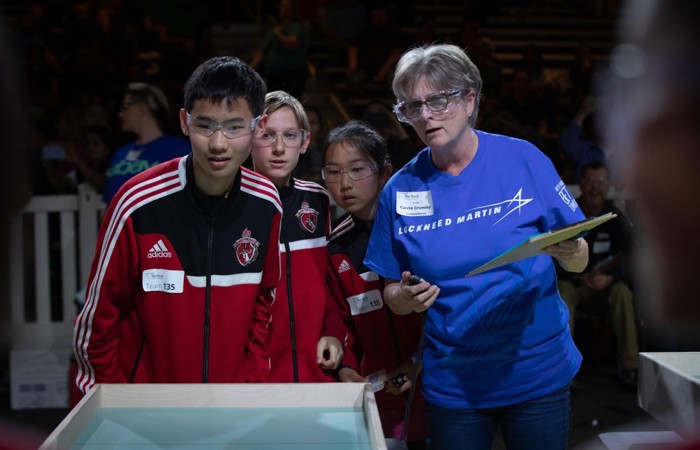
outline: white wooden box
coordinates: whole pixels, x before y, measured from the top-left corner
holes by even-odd
[[[700,352],[650,352],[640,354],[640,360],[638,396],[639,406],[660,422],[686,439],[697,438],[700,428]]]
[[[47,438],[39,450],[62,449],[107,449],[128,447],[134,449],[196,448],[237,450],[246,448],[267,449],[387,449],[373,393],[369,384],[357,383],[304,383],[296,384],[98,384],[76,406]]]

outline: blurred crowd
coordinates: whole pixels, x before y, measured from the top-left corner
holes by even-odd
[[[317,127],[312,148],[297,175],[319,181],[318,152],[327,130],[350,118],[365,119],[388,138],[395,168],[410,160],[421,146],[414,134],[396,120],[392,112],[390,81],[396,59],[407,48],[424,43],[447,42],[463,46],[480,69],[485,83],[478,129],[520,137],[531,141],[551,157],[566,182],[577,183],[581,166],[604,156],[592,125],[596,106],[590,92],[596,67],[595,57],[584,43],[577,48],[575,60],[568,65],[547,66],[541,49],[534,45],[525,46],[520,62],[501,62],[493,39],[481,31],[486,20],[500,7],[518,2],[496,2],[492,5],[464,6],[464,19],[457,33],[445,33],[436,16],[415,11],[416,0],[407,2],[343,0],[278,0],[257,2],[253,8],[246,2],[176,0],[172,2],[99,0],[18,2],[10,19],[30,95],[28,156],[33,165],[25,192],[38,195],[74,192],[78,183],[88,182],[101,192],[109,160],[116,150],[134,139],[134,130],[125,129],[120,119],[126,86],[139,81],[161,88],[171,108],[163,132],[178,135],[177,118],[183,82],[195,66],[220,51],[214,44],[215,31],[234,28],[242,23],[257,24],[259,45],[238,56],[250,62],[266,80],[269,90],[284,89],[297,97],[312,111]],[[331,67],[340,68],[342,83],[318,82]],[[339,105],[332,105],[328,94],[338,99]],[[345,114],[338,118],[337,108]]]

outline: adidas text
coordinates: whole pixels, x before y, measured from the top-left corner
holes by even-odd
[[[172,257],[172,256],[171,252],[165,251],[160,251],[158,252],[149,252],[147,255],[148,258],[168,258]]]

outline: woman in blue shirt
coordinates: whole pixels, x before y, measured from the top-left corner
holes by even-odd
[[[475,130],[482,82],[477,68],[461,48],[453,45],[431,45],[406,51],[397,64],[392,87],[398,100],[395,111],[399,119],[411,125],[427,147],[391,178],[381,194],[365,265],[385,278],[384,299],[397,314],[426,311],[425,346],[423,350],[423,393],[429,405],[429,423],[432,445],[438,449],[490,449],[498,428],[508,449],[566,450],[568,437],[569,397],[568,384],[580,367],[581,359],[568,330],[568,312],[557,291],[554,258],[565,270],[581,272],[589,259],[584,239],[566,241],[547,248],[546,253],[469,277],[464,275],[534,234],[585,219],[550,160],[533,145],[522,140]],[[412,286],[408,283],[411,273],[429,280]]]

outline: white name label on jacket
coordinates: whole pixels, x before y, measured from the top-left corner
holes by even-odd
[[[184,271],[177,270],[157,269],[148,269],[143,272],[142,279],[142,288],[147,292],[159,291],[169,293],[183,293],[184,277]]]
[[[431,191],[416,191],[412,192],[396,192],[396,213],[403,216],[430,216],[434,214],[432,195]]]
[[[383,304],[383,300],[380,291],[376,289],[360,294],[348,297],[347,296],[347,301],[350,307],[352,316],[370,312],[382,308]]]

